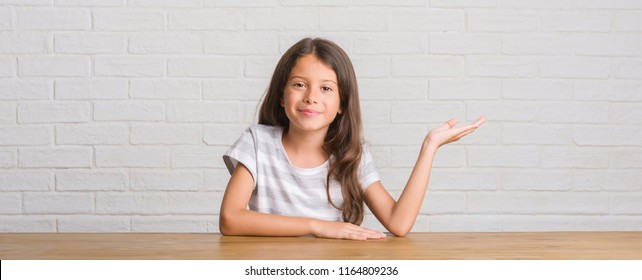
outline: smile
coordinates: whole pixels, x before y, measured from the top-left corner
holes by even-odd
[[[319,112],[314,110],[308,109],[299,109],[298,112],[305,116],[311,117],[316,116],[322,114]]]

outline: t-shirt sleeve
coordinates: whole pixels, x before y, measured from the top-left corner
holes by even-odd
[[[257,170],[257,144],[255,131],[251,126],[245,130],[236,142],[224,153],[223,158],[225,164],[230,174],[232,174],[237,167],[239,163],[243,164],[250,172],[254,179],[254,186],[256,186]]]
[[[362,190],[365,191],[372,184],[380,180],[380,175],[378,174],[374,160],[371,154],[368,150],[364,148],[361,163],[359,174],[359,180],[361,184]]]

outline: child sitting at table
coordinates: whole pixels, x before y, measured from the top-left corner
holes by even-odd
[[[439,147],[468,135],[486,120],[482,117],[472,124],[457,128],[454,118],[429,131],[423,142],[416,164],[399,199],[395,201],[382,185],[371,154],[364,147],[358,91],[355,72],[348,56],[339,46],[328,40],[306,38],[293,45],[278,62],[259,112],[258,124],[250,126],[224,155],[224,161],[231,175],[223,200],[220,213],[220,232],[224,235],[291,236],[313,235],[317,237],[361,240],[385,238],[384,233],[359,226],[364,218],[364,203],[386,229],[396,236],[404,236],[413,226],[421,206],[429,180],[433,160]]]

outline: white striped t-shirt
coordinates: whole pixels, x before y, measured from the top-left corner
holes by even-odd
[[[254,179],[254,189],[249,202],[249,209],[260,212],[287,216],[306,217],[315,218],[332,221],[342,221],[342,211],[335,208],[328,202],[326,191],[326,178],[329,166],[328,161],[315,168],[298,168],[290,163],[282,143],[283,128],[263,125],[251,125],[222,157],[231,175],[239,162],[243,164],[251,173]],[[358,177],[363,191],[373,183],[380,180],[371,154],[364,148]],[[343,200],[339,184],[336,180],[332,180],[330,187],[331,200],[339,207],[343,206]]]

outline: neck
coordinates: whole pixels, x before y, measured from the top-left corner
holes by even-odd
[[[315,167],[327,160],[328,156],[323,149],[324,142],[327,131],[316,131],[312,132],[300,131],[290,128],[287,133],[283,135],[282,142],[288,156],[294,164],[300,167]]]

